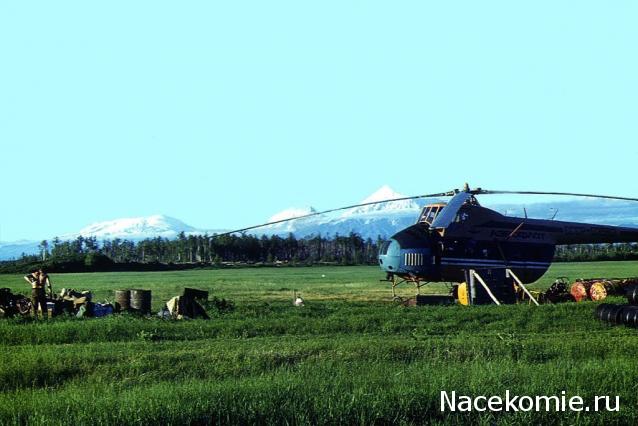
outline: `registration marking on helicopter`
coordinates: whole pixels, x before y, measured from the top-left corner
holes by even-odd
[[[546,234],[542,232],[534,231],[520,231],[516,232],[512,235],[512,231],[504,230],[492,230],[491,235],[492,237],[507,238],[518,239],[522,239],[545,240]]]

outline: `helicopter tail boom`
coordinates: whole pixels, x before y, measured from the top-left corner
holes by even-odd
[[[616,226],[588,224],[584,223],[562,222],[562,231],[556,235],[556,245],[581,244],[616,243],[638,242],[638,228],[620,227]]]

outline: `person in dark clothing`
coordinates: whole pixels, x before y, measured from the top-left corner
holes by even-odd
[[[29,282],[32,288],[32,296],[31,298],[32,302],[33,314],[35,318],[38,318],[37,311],[38,313],[38,308],[41,308],[43,318],[48,318],[47,304],[46,297],[45,286],[51,295],[52,291],[51,282],[48,275],[41,269],[40,269],[24,277],[27,282]]]

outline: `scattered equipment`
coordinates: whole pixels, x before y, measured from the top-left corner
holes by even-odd
[[[96,303],[92,302],[93,296],[91,291],[79,291],[72,289],[62,289],[59,298],[53,299],[50,303],[52,310],[52,315],[58,315],[65,312],[79,317],[101,317],[112,314],[115,310],[113,305],[108,303]]]
[[[567,277],[558,277],[554,282],[545,292],[540,293],[538,299],[540,303],[558,303],[572,301],[572,297],[568,290],[568,281]]]
[[[161,318],[170,319],[193,319],[197,318],[210,319],[205,309],[198,303],[198,300],[205,301],[208,299],[208,293],[207,291],[185,288],[182,296],[176,296],[172,298],[167,302],[162,310],[158,314]]]
[[[16,315],[28,316],[31,310],[31,303],[29,299],[20,294],[13,294],[9,288],[2,288],[0,291],[0,318],[5,317],[12,317]]]
[[[72,289],[67,289],[63,288],[60,293],[60,299],[72,302],[75,307],[78,307],[83,304],[92,301],[92,293],[87,290],[83,291],[79,291]]]

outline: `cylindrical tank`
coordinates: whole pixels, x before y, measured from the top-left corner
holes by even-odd
[[[570,289],[570,293],[576,302],[579,302],[588,298],[588,294],[587,289],[584,283],[585,282],[577,281],[572,284],[572,285]]]
[[[149,314],[151,311],[151,290],[134,289],[130,291],[130,308],[134,311],[144,314]]]
[[[588,289],[588,294],[590,299],[594,301],[599,301],[604,300],[607,296],[607,292],[606,287],[604,282],[600,281],[596,281],[591,284]]]
[[[130,290],[115,290],[115,298],[116,310],[121,311],[128,311],[130,308],[130,304],[131,294]]]

